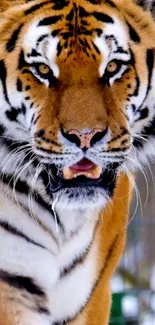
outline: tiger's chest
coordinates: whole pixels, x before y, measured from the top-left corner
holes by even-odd
[[[7,274],[10,281],[9,285],[22,294],[26,293],[26,299],[32,300],[31,314],[34,308],[34,314],[40,321],[39,325],[47,325],[63,323],[63,321],[74,318],[80,311],[84,307],[90,296],[96,281],[96,261],[98,250],[97,244],[94,239],[95,228],[95,224],[88,219],[84,226],[75,233],[71,238],[66,241],[60,239],[59,246],[51,236],[39,228],[39,225],[35,224],[33,220],[22,211],[12,206],[7,209],[1,207],[0,218],[0,245],[2,248],[0,258],[0,270]],[[38,325],[34,320],[31,325]],[[5,225],[10,223],[10,228]],[[27,280],[29,285],[24,284]],[[21,285],[18,283],[20,278]]]

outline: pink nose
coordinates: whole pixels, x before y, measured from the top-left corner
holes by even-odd
[[[68,132],[69,135],[73,135],[77,137],[80,141],[80,145],[79,146],[81,149],[86,148],[90,148],[92,145],[92,141],[95,140],[95,136],[96,136],[96,139],[101,140],[103,136],[103,132],[105,135],[105,130],[101,129],[97,129],[97,128],[89,132],[83,133],[77,130],[72,130]],[[93,141],[95,142],[97,141]]]

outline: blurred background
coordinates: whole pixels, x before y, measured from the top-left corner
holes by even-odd
[[[113,302],[110,325],[155,325],[155,175],[155,166],[150,166],[147,170],[145,167],[145,174],[138,173],[136,183],[138,188],[139,194],[135,195],[132,202],[132,206],[130,212],[130,222],[128,226],[128,235],[126,249],[117,271],[112,280]]]

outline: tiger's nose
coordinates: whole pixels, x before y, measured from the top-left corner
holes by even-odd
[[[84,132],[75,129],[68,131],[70,132],[64,132],[63,130],[63,136],[68,140],[71,142],[76,144],[76,145],[82,149],[87,149],[93,146],[94,144],[103,139],[107,132],[107,127],[106,129],[102,129],[97,128],[87,131],[82,131]]]

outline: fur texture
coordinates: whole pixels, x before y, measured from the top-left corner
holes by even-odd
[[[155,72],[154,65],[155,25],[150,13],[146,12],[131,0],[110,0],[106,1],[78,0],[51,0],[17,1],[2,0],[0,10],[0,190],[0,325],[104,325],[108,325],[111,303],[110,280],[124,249],[129,206],[134,179],[133,174],[137,168],[143,171],[143,167],[155,154]],[[82,175],[71,179],[64,178],[64,169],[71,172],[80,161],[86,161],[93,164],[93,170],[102,170],[101,174],[96,180]],[[81,148],[76,133],[83,138],[89,134],[94,134],[94,130],[100,130],[92,139],[88,148]]]

